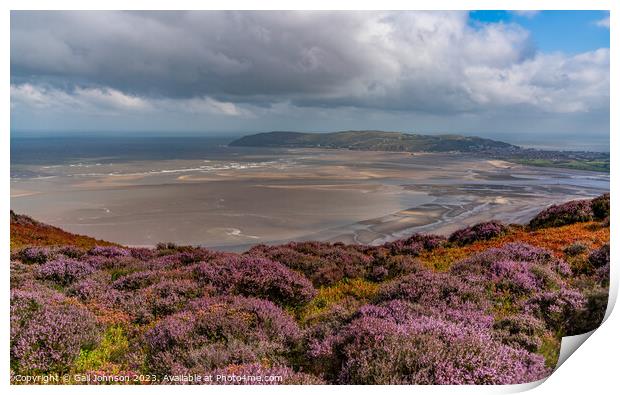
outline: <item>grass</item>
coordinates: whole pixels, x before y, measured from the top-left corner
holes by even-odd
[[[571,160],[562,160],[540,159],[517,159],[513,162],[525,165],[541,167],[547,167],[564,168],[578,170],[582,170],[602,172],[610,173],[610,164],[609,160],[589,160],[583,159],[579,160],[575,159]]]

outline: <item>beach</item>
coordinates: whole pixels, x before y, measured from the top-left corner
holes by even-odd
[[[86,158],[30,163],[26,160],[12,166],[11,191],[11,208],[15,211],[73,232],[132,246],[151,246],[162,241],[204,246],[225,250],[241,251],[259,243],[274,244],[292,240],[320,240],[353,243],[378,244],[420,232],[447,234],[454,230],[477,222],[494,219],[512,223],[525,223],[537,212],[551,204],[573,199],[593,197],[609,190],[609,174],[573,170],[531,167],[454,153],[419,154],[317,149],[244,149],[219,146],[217,151],[187,157],[159,159],[149,156],[133,160],[129,158]]]

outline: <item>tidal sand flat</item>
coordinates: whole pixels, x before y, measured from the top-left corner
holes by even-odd
[[[549,204],[577,198],[593,197],[609,190],[609,174],[562,169],[538,168],[450,153],[420,154],[311,149],[253,149],[218,146],[188,155],[181,152],[161,160],[156,153],[137,158],[108,155],[74,158],[50,158],[41,164],[24,158],[12,166],[11,193],[11,208],[67,230],[127,245],[149,246],[163,240],[183,244],[201,245],[226,250],[241,250],[258,243],[279,243],[289,240],[322,240],[377,244],[418,232],[445,233],[479,221],[497,219],[509,222],[523,222]]]

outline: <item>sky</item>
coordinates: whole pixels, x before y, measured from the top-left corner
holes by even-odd
[[[14,134],[30,131],[54,134],[70,133],[147,133],[220,135],[277,130],[323,131],[374,129],[424,133],[457,133],[487,136],[559,140],[567,138],[609,139],[609,13],[605,11],[523,11],[307,12],[211,12],[11,11],[11,129]]]

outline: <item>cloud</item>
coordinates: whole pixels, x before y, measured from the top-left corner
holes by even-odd
[[[540,11],[534,10],[513,10],[511,12],[519,16],[525,17],[528,18],[532,18],[535,16],[540,13]]]
[[[470,24],[468,12],[223,12],[207,11],[185,12],[15,12],[11,13],[11,107],[34,112],[58,111],[118,114],[142,114],[149,117],[179,114],[207,115],[231,119],[282,118],[294,113],[306,120],[363,112],[419,114],[428,117],[460,117],[463,113],[487,119],[492,114],[521,114],[532,119],[542,114],[596,114],[609,117],[609,49],[604,49],[575,55],[547,54],[537,51],[529,32],[517,24],[499,23]]]
[[[139,112],[144,113],[150,113],[161,111],[179,113],[204,113],[227,116],[246,116],[251,114],[232,103],[223,102],[207,97],[184,99],[172,99],[141,97],[127,94],[111,88],[89,88],[77,87],[69,91],[63,90],[48,86],[35,85],[28,83],[22,84],[11,84],[11,104],[13,108],[22,107],[68,113],[77,112],[83,112],[103,114],[123,114]]]
[[[595,21],[595,24],[600,27],[603,27],[609,29],[610,27],[610,17],[608,14],[608,16],[599,20]]]

